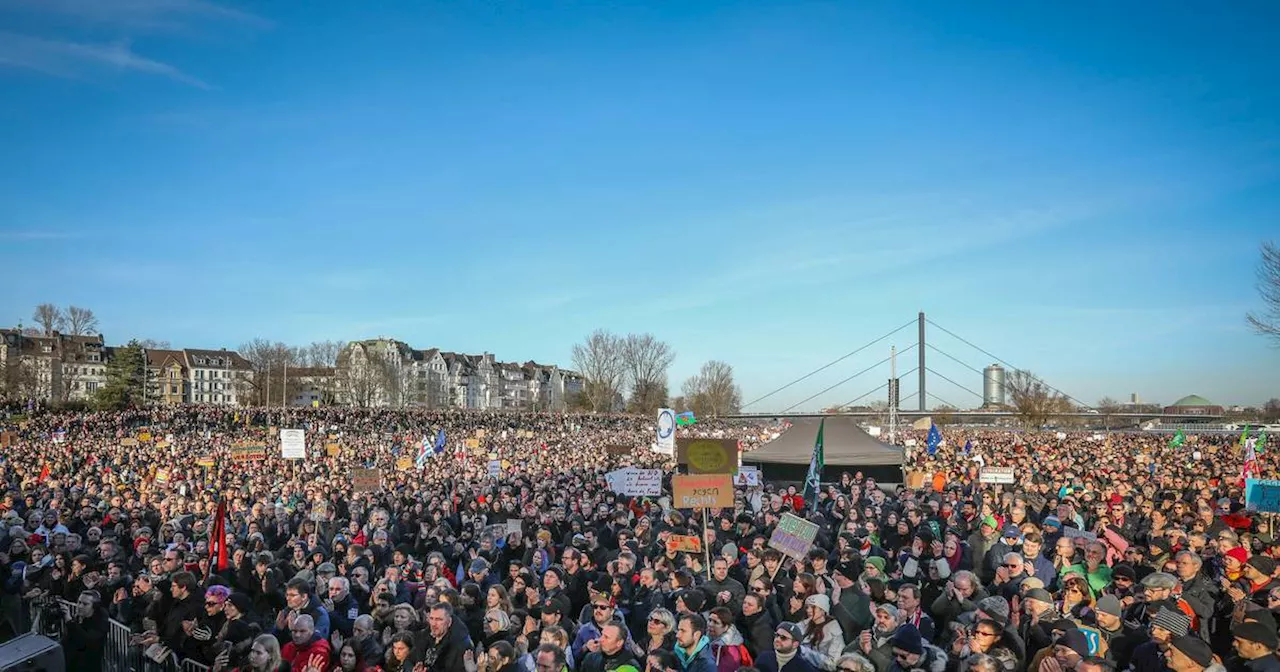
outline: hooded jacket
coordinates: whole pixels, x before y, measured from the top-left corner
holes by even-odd
[[[683,647],[677,645],[675,652],[684,672],[717,672],[717,665],[712,655],[709,638],[704,635],[695,646],[692,654],[687,653]]]
[[[752,659],[741,634],[735,625],[730,625],[723,635],[712,640],[710,644],[718,672],[735,672],[741,667],[749,666]]]

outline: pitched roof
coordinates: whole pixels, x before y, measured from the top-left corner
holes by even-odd
[[[167,366],[171,360],[186,368],[186,360],[183,351],[175,350],[153,349],[147,348],[145,351],[148,367],[159,368]]]
[[[222,368],[240,370],[250,370],[251,366],[247,360],[234,351],[226,350],[215,350],[193,349],[188,349],[184,351],[188,367],[213,368]],[[209,359],[221,359],[223,363],[220,367],[210,363]],[[197,360],[204,360],[203,363],[197,363]]]

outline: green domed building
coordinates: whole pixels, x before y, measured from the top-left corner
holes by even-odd
[[[1209,415],[1215,415],[1219,416],[1223,414],[1225,408],[1193,393],[1180,399],[1164,409],[1165,414],[1173,414],[1194,416]]]

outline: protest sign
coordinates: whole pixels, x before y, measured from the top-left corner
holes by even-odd
[[[281,454],[284,459],[304,459],[306,456],[305,433],[304,429],[281,429],[279,433],[281,445]]]
[[[777,550],[783,554],[798,560],[803,559],[812,545],[818,531],[818,525],[800,518],[789,513],[784,513],[768,542],[768,546]]]
[[[654,445],[654,451],[664,455],[670,456],[674,453],[675,443],[676,420],[674,411],[670,409],[659,409],[657,416],[656,443]]]
[[[464,440],[464,444],[467,449],[479,449],[479,439],[469,438]]]
[[[151,441],[152,437],[150,433],[146,431],[142,431],[137,436],[137,441],[145,443]]]
[[[395,465],[397,470],[403,471],[407,471],[412,469],[414,465],[413,459],[409,457],[405,456],[397,458]]]
[[[506,525],[506,531],[507,535],[522,533],[522,521],[518,518],[512,518],[507,520]]]
[[[757,487],[761,485],[761,473],[758,467],[750,466],[740,466],[734,478],[734,485],[737,487]]]
[[[380,488],[381,475],[379,469],[373,468],[353,468],[351,471],[351,476],[354,493],[369,492],[377,492]]]
[[[244,462],[265,460],[266,456],[266,450],[265,446],[259,445],[244,445],[232,447],[230,451],[230,457],[233,462]]]
[[[16,436],[13,432],[5,431],[0,433],[0,447],[8,447],[16,442]]]
[[[154,477],[154,482],[160,485],[164,485],[168,483],[170,479],[169,469],[156,469]]]
[[[328,516],[328,502],[322,499],[316,501],[309,516],[310,520],[320,522],[325,521]]]
[[[631,446],[621,445],[611,445],[606,447],[606,452],[608,455],[619,456],[631,455],[632,450]]]
[[[125,447],[135,447],[139,445],[138,439],[131,437],[127,437],[120,440],[120,446]]]
[[[732,478],[727,472],[719,474],[708,474],[676,475],[672,476],[673,492],[673,505],[677,508],[685,509],[692,508],[732,508],[734,504],[734,492]]]
[[[1062,527],[1063,537],[1071,539],[1082,538],[1090,542],[1097,540],[1097,536],[1094,532],[1083,530],[1070,526]]]
[[[690,474],[731,474],[738,463],[738,441],[731,439],[677,439],[677,463],[687,465]]]
[[[1250,478],[1245,481],[1245,492],[1246,510],[1252,512],[1276,513],[1280,511],[1280,480]]]
[[[690,535],[671,535],[667,541],[667,550],[671,552],[679,552],[702,553],[701,537]]]
[[[487,467],[487,473],[490,478],[500,478],[502,467],[501,462],[497,460],[489,460]]]
[[[206,467],[210,468],[214,466],[216,462],[214,456],[206,454],[201,456],[196,459],[197,466]]]
[[[1011,484],[1015,483],[1014,467],[984,467],[981,471],[979,479],[979,483],[1002,484]]]
[[[655,497],[661,495],[662,471],[658,469],[643,469],[628,467],[606,473],[606,481],[610,490],[616,493],[629,496],[650,496]]]
[[[335,457],[339,455],[341,451],[340,445],[336,443],[327,443],[326,446],[326,454],[331,457]]]

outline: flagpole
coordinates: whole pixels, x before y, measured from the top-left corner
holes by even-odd
[[[709,543],[707,542],[708,522],[709,513],[707,508],[702,508],[702,545],[704,549],[704,563],[708,581],[712,579],[711,569],[710,552]]]

